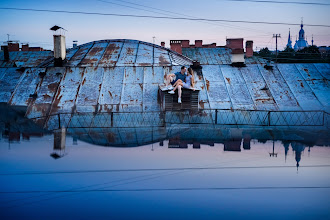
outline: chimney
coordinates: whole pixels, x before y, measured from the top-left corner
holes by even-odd
[[[178,53],[182,54],[182,51],[181,40],[170,40],[170,49],[177,52]]]
[[[15,42],[8,42],[8,50],[9,52],[14,51],[19,51],[19,43]]]
[[[244,52],[243,43],[243,38],[230,38],[226,39],[226,47],[230,49],[231,49],[231,60],[232,66],[235,66],[240,67],[245,66]]]
[[[165,47],[165,42],[161,42],[161,46],[164,47]]]
[[[253,55],[253,41],[246,41],[246,57],[252,57]]]
[[[4,51],[4,59],[5,61],[9,61],[9,53],[8,46],[6,45],[4,46],[2,46],[2,48]]]
[[[21,50],[22,51],[29,51],[29,44],[23,44]]]
[[[61,35],[53,35],[54,43],[54,50],[55,66],[62,66],[66,56],[66,49],[65,40],[65,36]]]
[[[202,47],[202,40],[195,40],[195,47],[198,48]]]
[[[73,43],[73,48],[76,48],[77,46],[78,41],[76,40],[74,40]]]
[[[182,48],[189,48],[190,47],[189,43],[191,42],[188,40],[181,40],[181,44]]]
[[[63,66],[63,61],[65,60],[66,56],[66,51],[65,38],[64,33],[65,29],[56,25],[49,29],[53,31],[54,31],[53,37],[54,45],[54,66]]]

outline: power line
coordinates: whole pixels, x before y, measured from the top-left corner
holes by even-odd
[[[0,191],[0,194],[17,194],[38,193],[66,193],[97,192],[136,192],[157,191],[190,191],[211,190],[272,190],[277,189],[275,190],[284,189],[330,189],[330,186],[286,186],[282,187],[272,186],[266,187],[207,187],[185,188],[167,188],[133,189],[96,189],[74,190],[42,190],[44,191],[38,190],[34,190],[28,191],[30,190],[22,191]]]
[[[222,1],[227,1],[244,2],[248,2],[261,3],[284,4],[294,4],[311,5],[328,6],[330,6],[330,4],[326,3],[310,2],[297,2],[293,1],[295,2],[289,1],[272,1],[268,0],[270,1],[260,0],[224,0]]]
[[[238,23],[260,24],[277,25],[301,25],[297,23],[273,22],[256,21],[238,20],[216,19],[196,18],[175,17],[163,16],[154,16],[144,15],[122,14],[109,13],[91,12],[74,11],[58,10],[39,9],[17,8],[13,8],[1,7],[0,9],[5,10],[31,11],[38,12],[64,13],[71,14],[95,15],[108,16],[127,17],[144,18],[161,19],[180,20],[201,21],[221,22]],[[304,24],[305,26],[322,27],[330,27],[330,25],[320,24]]]
[[[60,174],[64,174],[83,173],[99,173],[120,172],[135,172],[156,171],[165,171],[186,170],[209,170],[230,169],[255,169],[276,168],[292,168],[297,166],[254,166],[246,167],[248,166],[244,166],[242,167],[197,167],[175,168],[163,168],[141,169],[124,169],[102,170],[88,170],[58,171],[35,172],[17,173],[1,173],[0,176],[4,176],[23,175],[39,175]],[[308,165],[306,166],[300,166],[303,167],[330,167],[330,165]]]

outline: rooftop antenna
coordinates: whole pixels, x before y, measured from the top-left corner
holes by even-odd
[[[9,40],[10,34],[7,34],[7,42],[9,42]]]
[[[157,37],[153,36],[153,44],[155,44],[155,38]]]

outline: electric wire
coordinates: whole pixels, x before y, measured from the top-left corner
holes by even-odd
[[[307,5],[311,5],[326,6],[330,6],[330,4],[328,3],[311,2],[304,2],[288,1],[279,1],[263,0],[222,0],[222,1],[239,2],[247,2],[260,3],[264,3],[281,4],[294,4]]]
[[[23,8],[1,7],[0,8],[2,10],[6,10],[27,11],[41,12],[60,13],[74,14],[95,15],[108,16],[127,17],[144,18],[161,19],[180,20],[201,21],[223,22],[236,23],[262,24],[273,25],[301,25],[297,23],[275,22],[258,21],[238,20],[218,19],[196,18],[175,17],[165,16],[155,16],[145,15],[123,14],[112,13],[90,12],[77,11],[57,10],[41,9]],[[321,27],[325,27],[329,29],[330,25],[320,24],[303,24],[306,26]]]

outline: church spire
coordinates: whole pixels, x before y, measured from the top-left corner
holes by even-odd
[[[292,42],[290,32],[290,27],[289,29],[288,42],[286,46],[289,48],[292,48]]]

